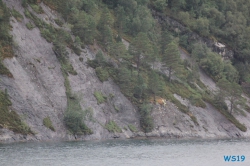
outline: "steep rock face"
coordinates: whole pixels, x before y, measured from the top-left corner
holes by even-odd
[[[189,101],[177,95],[173,96],[189,108],[190,112],[197,118],[199,125],[194,124],[189,116],[179,111],[177,107],[172,103],[168,101],[166,106],[153,105],[152,113],[155,129],[151,132],[146,134],[140,131],[139,125],[139,117],[137,109],[120,91],[119,87],[110,79],[104,82],[100,82],[95,73],[95,70],[87,65],[87,59],[94,59],[96,54],[87,47],[82,52],[80,56],[75,55],[70,49],[66,50],[69,52],[69,60],[78,74],[68,76],[72,92],[79,98],[82,110],[91,109],[91,115],[87,116],[85,120],[86,125],[93,131],[93,134],[86,136],[74,135],[70,134],[65,127],[63,120],[64,114],[67,107],[67,98],[65,93],[64,80],[61,70],[61,66],[56,57],[52,49],[53,45],[41,37],[39,29],[35,28],[29,31],[25,26],[30,20],[25,17],[22,22],[17,22],[12,16],[11,23],[13,28],[11,32],[15,43],[15,57],[11,59],[4,59],[4,65],[13,73],[13,78],[9,78],[4,76],[0,76],[0,89],[7,89],[12,103],[11,110],[15,110],[21,117],[31,128],[35,135],[24,136],[5,129],[0,129],[0,142],[11,142],[18,141],[39,140],[43,141],[50,140],[94,140],[118,138],[145,137],[164,137],[168,138],[173,137],[179,138],[188,137],[211,138],[250,137],[249,129],[245,134],[239,130],[214,108],[209,103],[205,109],[190,105]],[[55,26],[53,19],[60,16],[44,5],[41,4],[45,12],[38,17]],[[201,80],[211,91],[216,90],[216,84],[208,77],[204,73],[200,73]],[[3,0],[9,8],[13,7],[22,14],[24,11],[19,0]],[[123,131],[122,133],[110,133],[104,125],[113,120]],[[107,102],[97,105],[97,101],[93,94],[96,91],[100,92],[107,97]],[[250,128],[249,113],[246,113],[247,117],[241,115],[235,114],[236,117],[245,124],[248,129]],[[49,116],[55,129],[55,133],[43,125],[43,119]],[[133,124],[139,131],[138,133],[132,133],[128,128],[128,124]],[[187,59],[187,55],[181,51],[183,59]],[[79,58],[84,59],[81,62]]]
[[[1,87],[7,89],[13,105],[13,109],[16,110],[23,119],[31,128],[36,134],[36,139],[41,140],[52,139],[50,138],[58,139],[62,137],[66,137],[66,131],[62,123],[64,109],[65,110],[67,101],[65,96],[64,79],[60,69],[60,65],[55,56],[52,50],[52,45],[46,42],[47,41],[40,36],[40,32],[36,27],[31,31],[27,29],[25,25],[29,20],[25,18],[22,22],[17,22],[13,17],[11,21],[13,39],[17,46],[15,51],[16,57],[9,59],[5,59],[4,62],[5,66],[10,70],[13,75],[13,79],[5,77],[1,78]],[[43,125],[43,118],[48,116],[53,120],[53,124],[56,129],[56,132],[52,132]],[[14,1],[5,1],[8,7],[15,5],[14,8],[19,11],[23,11],[20,2]],[[53,70],[49,69],[53,67]]]
[[[28,125],[35,134],[34,136],[23,136],[9,132],[3,128],[0,136],[0,140],[10,142],[24,140],[63,140],[84,139],[105,139],[115,137],[131,137],[133,134],[129,131],[125,131],[121,134],[115,135],[107,131],[104,126],[108,121],[113,120],[117,123],[120,128],[127,127],[128,124],[132,124],[138,127],[138,118],[136,113],[136,109],[123,95],[118,88],[112,81],[108,81],[101,83],[96,76],[94,70],[87,67],[86,63],[87,57],[95,57],[86,49],[82,55],[84,62],[79,61],[79,57],[74,54],[68,55],[73,66],[78,73],[78,76],[68,76],[72,90],[76,94],[80,94],[81,98],[81,105],[83,109],[88,108],[92,108],[94,121],[86,120],[88,126],[94,133],[89,136],[72,136],[66,129],[63,122],[64,113],[67,107],[67,98],[65,93],[64,78],[61,71],[61,67],[52,49],[53,45],[41,37],[39,29],[35,28],[29,31],[25,26],[30,20],[25,17],[22,22],[17,22],[12,16],[11,21],[12,30],[11,33],[16,44],[15,52],[16,56],[11,59],[5,59],[4,63],[13,75],[13,79],[3,76],[0,77],[1,80],[0,85],[1,89],[7,89],[12,103],[12,109],[15,110]],[[111,93],[114,97],[103,104],[98,105],[96,100],[93,94],[95,90],[101,91],[106,97]],[[20,1],[12,0],[4,1],[9,8],[13,7],[23,15],[23,9]],[[54,132],[44,126],[43,119],[49,116],[56,131]],[[118,114],[114,109],[114,105],[119,108]],[[51,13],[45,13],[49,18]]]
[[[241,131],[237,128],[227,119],[221,114],[212,106],[206,102],[206,108],[203,108],[192,106],[187,99],[184,99],[177,95],[174,95],[181,103],[189,107],[190,113],[194,115],[197,119],[198,125],[193,122],[188,115],[181,113],[175,105],[169,102],[164,106],[159,104],[153,105],[152,116],[154,120],[154,124],[155,128],[152,132],[139,135],[142,136],[153,137],[176,138],[217,138],[215,139],[222,138],[233,138],[250,137],[250,131],[244,132]],[[239,120],[244,123],[247,128],[250,128],[249,118],[244,116],[235,114],[234,116]],[[246,113],[248,117],[250,114]]]

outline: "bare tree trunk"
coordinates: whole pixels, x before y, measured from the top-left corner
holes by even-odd
[[[169,82],[171,82],[171,77],[172,71],[172,67],[170,67],[169,70]]]
[[[137,67],[138,75],[137,75],[139,79],[140,66],[140,55],[137,59]]]
[[[232,114],[233,108],[233,103],[231,101],[230,113],[231,114]]]
[[[156,105],[156,96],[154,92],[154,102]]]
[[[233,111],[234,101],[234,97],[231,97],[230,100],[230,113],[231,115]]]

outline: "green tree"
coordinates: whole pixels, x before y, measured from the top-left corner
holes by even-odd
[[[220,55],[212,52],[209,52],[207,56],[207,58],[202,59],[200,63],[201,67],[205,70],[205,72],[211,76],[217,81],[222,78],[223,74],[224,64]]]
[[[125,46],[122,42],[117,42],[119,43],[113,43],[111,47],[110,53],[111,55],[116,57],[117,58],[127,58],[127,55],[128,53]]]
[[[139,99],[145,98],[146,88],[147,90],[147,84],[144,78],[140,75],[137,77],[136,87],[135,85],[134,90],[134,97],[138,98]]]
[[[196,20],[196,24],[194,28],[203,36],[208,36],[209,34],[209,20],[206,18],[204,18],[200,17],[200,18]]]
[[[145,131],[143,132],[149,132],[153,130],[154,126],[153,119],[151,115],[151,106],[147,104],[143,104],[140,109],[139,111],[140,115],[140,124],[141,128]]]
[[[106,63],[106,60],[104,56],[102,51],[100,50],[99,50],[96,55],[96,58],[95,58],[98,64],[102,66]]]
[[[139,33],[133,40],[129,47],[129,53],[133,56],[134,60],[135,61],[137,66],[138,75],[139,77],[141,63],[143,58],[145,60],[150,59],[150,55],[152,55],[152,48],[151,43],[149,39],[145,33]]]
[[[186,5],[186,1],[184,0],[168,0],[168,3],[172,10],[176,12],[176,11],[180,10],[180,8],[184,7]]]
[[[126,13],[123,7],[122,6],[118,6],[116,10],[117,20],[117,25],[119,30],[119,34],[122,34],[123,33],[125,29],[127,29],[126,23],[128,19],[128,16],[127,18]]]
[[[107,26],[111,28],[113,27],[114,19],[113,19],[111,14],[108,8],[104,8],[102,12],[102,14],[98,24],[98,31],[99,29],[101,33],[103,33],[105,29],[104,30],[105,26]]]
[[[231,63],[227,62],[229,63],[224,63],[224,67],[223,72],[226,77],[226,79],[230,82],[238,82],[239,78],[239,74],[237,70],[233,67]]]
[[[109,53],[110,51],[111,46],[113,42],[113,35],[112,30],[109,26],[105,25],[103,29],[102,37],[102,41],[104,45],[107,52]]]
[[[131,81],[132,77],[131,72],[129,71],[127,67],[123,66],[122,67],[118,69],[118,72],[116,81],[120,87],[123,93],[127,96],[132,97],[133,94],[132,89],[133,91],[132,79]]]
[[[130,25],[130,31],[129,31],[131,35],[135,36],[139,33],[141,32],[146,33],[151,30],[154,26],[155,22],[149,9],[145,6],[143,6],[139,5],[136,9],[132,18],[131,17],[132,22],[128,25]]]
[[[171,43],[167,45],[167,49],[166,49],[164,54],[162,58],[162,60],[168,68],[169,72],[169,81],[171,81],[171,76],[172,78],[173,71],[177,71],[178,72],[180,68],[180,52],[176,43],[172,42]]]
[[[173,41],[173,37],[168,30],[165,30],[161,32],[161,38],[160,42],[161,48],[161,54],[165,54],[164,53],[166,49],[168,44],[169,44]]]
[[[166,7],[167,5],[166,0],[153,0],[152,2],[155,9],[159,11],[163,11]]]
[[[218,84],[220,88],[222,91],[218,93],[220,93],[224,94],[225,99],[229,101],[230,103],[230,113],[231,115],[233,111],[237,106],[237,102],[240,100],[242,92],[240,85],[234,82],[232,83],[225,79],[225,78],[218,80]]]
[[[133,13],[134,11],[137,7],[137,2],[134,0],[118,0],[118,5],[123,6],[125,11],[127,12],[125,13]]]
[[[154,102],[156,102],[156,95],[158,95],[162,93],[164,88],[163,87],[164,83],[161,80],[159,76],[156,72],[152,71],[151,71],[149,75],[148,87],[149,91],[153,94],[154,98]]]
[[[83,12],[78,16],[77,23],[73,25],[72,32],[73,32],[75,36],[79,36],[83,42],[84,41],[87,44],[89,44],[93,43],[94,39],[96,35],[96,24],[94,18],[90,15],[88,15]]]
[[[97,12],[98,12],[98,4],[97,0],[90,0],[92,1],[86,0],[81,0],[82,4],[83,5],[79,5],[77,6],[81,8],[87,13],[93,15]]]
[[[193,43],[192,50],[192,55],[193,59],[194,59],[199,63],[201,59],[202,59],[206,58],[209,51],[210,51],[206,45],[202,43],[195,43],[194,45]]]
[[[149,0],[136,0],[139,5],[145,5],[146,6],[149,2]]]

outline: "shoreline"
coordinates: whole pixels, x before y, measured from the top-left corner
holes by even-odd
[[[160,137],[152,136],[144,136],[146,137],[140,136],[133,136],[135,137],[125,138],[117,138],[99,139],[86,139],[82,138],[78,139],[66,139],[68,138],[57,139],[39,140],[34,137],[26,137],[27,139],[16,141],[12,138],[12,140],[8,140],[2,141],[0,137],[0,145],[16,144],[23,143],[49,143],[68,142],[97,142],[114,141],[118,141],[137,140],[175,140],[182,141],[180,140],[187,141],[196,140],[196,141],[223,140],[233,140],[250,139],[250,137],[243,136],[241,137],[227,137],[223,136],[215,137],[189,137],[191,136],[185,137],[170,137],[164,136]]]

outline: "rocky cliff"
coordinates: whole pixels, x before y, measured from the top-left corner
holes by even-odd
[[[64,84],[65,80],[61,69],[61,65],[56,56],[52,48],[53,44],[48,42],[42,37],[38,28],[28,29],[25,24],[33,21],[24,16],[24,10],[19,0],[4,0],[7,6],[20,12],[24,18],[22,21],[18,21],[12,16],[10,22],[12,27],[11,34],[15,43],[15,57],[4,60],[4,64],[12,74],[13,78],[5,76],[0,76],[0,87],[2,90],[7,89],[9,97],[12,103],[10,110],[16,111],[22,119],[31,129],[35,135],[24,135],[13,132],[6,128],[0,129],[0,142],[31,141],[64,140],[96,140],[118,138],[149,137],[175,137],[179,138],[188,137],[211,138],[232,137],[250,137],[250,131],[243,132],[238,129],[214,108],[210,104],[206,103],[206,108],[191,106],[188,100],[176,95],[173,96],[189,108],[190,112],[197,118],[198,125],[193,122],[188,115],[183,113],[172,103],[167,101],[166,105],[153,105],[152,113],[155,129],[149,133],[143,133],[140,129],[140,119],[137,108],[122,94],[118,86],[110,79],[107,81],[101,82],[96,75],[95,70],[87,65],[87,59],[94,59],[98,46],[94,50],[87,46],[81,53],[78,57],[73,51],[68,48],[69,55],[68,56],[70,62],[78,75],[73,75],[69,74],[68,79],[70,84],[71,90],[77,97],[83,110],[90,110],[84,121],[89,128],[93,131],[93,134],[87,135],[72,135],[66,128],[63,120],[67,105],[66,89]],[[54,26],[57,26],[54,20],[60,15],[43,4],[40,4],[46,13],[35,15]],[[201,80],[204,84],[214,89],[216,84],[203,73],[200,71]],[[245,111],[246,117],[239,114],[234,115],[250,129],[249,113]],[[105,125],[110,122],[115,122],[123,132],[110,132]],[[96,91],[101,92],[106,98],[106,102],[99,104],[94,94]],[[55,131],[53,131],[44,125],[43,120],[48,117],[50,118]],[[137,129],[133,131],[129,129],[131,125]],[[212,82],[211,84],[207,80]]]

